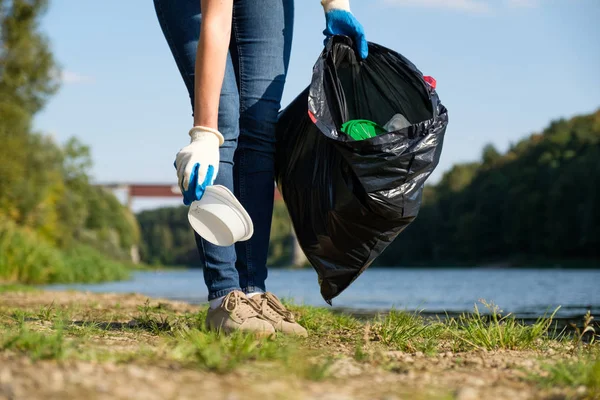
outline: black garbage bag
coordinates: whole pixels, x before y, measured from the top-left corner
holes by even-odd
[[[352,283],[416,217],[420,207],[424,182],[438,164],[448,119],[447,109],[440,103],[432,80],[427,78],[405,57],[382,46],[369,43],[369,57],[362,61],[357,58],[350,39],[337,35],[330,40],[314,67],[311,85],[280,113],[277,130],[276,181],[287,207],[300,245],[318,275],[322,296],[329,303]],[[339,130],[344,122],[354,119],[367,119],[382,126],[399,112],[413,125],[398,131],[387,133],[365,140],[355,141]]]

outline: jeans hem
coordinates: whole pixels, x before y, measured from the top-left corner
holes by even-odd
[[[245,294],[254,293],[265,293],[265,290],[259,287],[255,286],[249,286],[247,287],[242,289],[242,290]]]
[[[213,300],[217,298],[225,296],[234,291],[239,291],[242,289],[235,287],[237,288],[233,288],[220,290],[216,292],[209,293],[208,300],[209,301]]]

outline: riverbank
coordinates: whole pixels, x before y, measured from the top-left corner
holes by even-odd
[[[479,315],[437,322],[415,315],[393,312],[379,319],[362,321],[346,315],[338,315],[322,308],[292,307],[310,333],[309,339],[282,337],[260,341],[248,336],[223,337],[203,330],[204,308],[181,302],[153,299],[134,294],[103,294],[32,291],[22,287],[0,290],[0,399],[37,399],[122,398],[165,399],[169,398],[254,399],[477,399],[600,398],[600,352],[597,344],[587,345],[567,337],[549,338],[546,333],[553,328],[548,319],[526,327],[511,319],[488,323]]]

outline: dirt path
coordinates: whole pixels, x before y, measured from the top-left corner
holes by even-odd
[[[148,298],[138,295],[115,295],[72,292],[9,292],[0,295],[0,346],[3,342],[2,336],[14,331],[15,310],[27,313],[22,319],[30,331],[51,334],[55,329],[49,319],[51,314],[63,312],[72,325],[63,333],[66,341],[77,341],[77,345],[55,359],[33,361],[36,347],[32,345],[6,346],[0,353],[0,399],[225,399],[229,400],[270,399],[454,399],[464,400],[485,399],[547,399],[592,398],[585,388],[542,388],[526,376],[541,373],[541,364],[573,357],[564,351],[550,347],[537,351],[474,351],[455,353],[448,351],[427,356],[420,352],[385,351],[385,362],[359,361],[348,348],[334,338],[317,346],[325,354],[328,348],[333,352],[342,351],[328,367],[327,375],[310,378],[281,370],[278,363],[250,359],[227,373],[216,373],[204,368],[194,368],[169,356],[160,333],[139,329],[140,306],[144,305]],[[175,315],[196,314],[201,308],[182,303],[153,298],[147,306],[166,310]],[[323,340],[321,336],[314,335],[301,346],[310,347],[310,341]],[[90,322],[94,322],[93,328],[83,332]],[[290,362],[304,362],[299,353],[298,359]]]

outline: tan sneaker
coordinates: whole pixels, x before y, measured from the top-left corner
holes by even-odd
[[[306,337],[308,336],[306,329],[304,328],[296,322],[295,322],[293,314],[288,310],[274,294],[268,292],[252,296],[251,300],[255,302],[259,308],[260,315],[272,324],[276,331],[286,334],[291,334]]]
[[[210,330],[219,330],[225,333],[230,333],[237,331],[252,332],[259,336],[269,336],[274,335],[275,331],[272,325],[259,315],[256,305],[249,300],[243,292],[239,291],[233,291],[228,294],[218,308],[214,309],[209,309],[206,319],[206,327]]]

